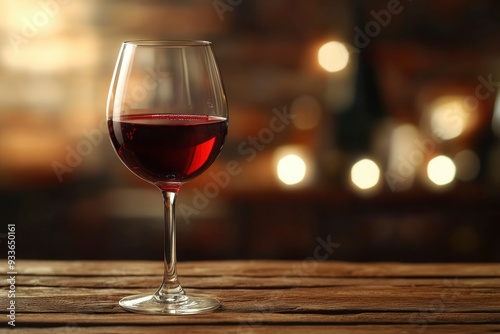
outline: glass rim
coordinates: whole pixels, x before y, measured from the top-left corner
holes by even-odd
[[[124,45],[129,45],[139,47],[143,46],[162,47],[175,47],[198,46],[208,46],[212,45],[212,42],[205,40],[150,40],[144,39],[146,40],[128,40],[123,42]]]

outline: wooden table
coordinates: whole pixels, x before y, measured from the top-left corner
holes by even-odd
[[[142,315],[123,311],[117,304],[118,299],[126,295],[153,290],[161,283],[162,262],[79,261],[69,262],[19,260],[16,264],[15,285],[5,279],[1,279],[2,291],[15,289],[15,297],[9,298],[2,292],[1,304],[2,318],[0,333],[9,327],[7,309],[10,301],[15,300],[15,329],[21,333],[215,333],[399,333],[488,333],[500,331],[500,264],[432,264],[358,263],[309,261],[232,261],[179,263],[178,268],[181,283],[188,292],[195,293],[203,292],[218,297],[223,306],[217,311],[200,315],[174,316]],[[4,276],[8,271],[5,263],[0,268]]]

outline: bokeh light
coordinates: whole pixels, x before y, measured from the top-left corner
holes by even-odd
[[[419,131],[413,124],[405,123],[394,127],[390,136],[390,149],[386,177],[389,186],[392,191],[405,191],[409,189],[413,186],[414,181],[417,171],[424,162],[425,157],[432,152],[433,148],[421,138]]]
[[[283,157],[278,161],[277,168],[277,173],[278,177],[284,184],[288,185],[292,185],[297,184],[304,180],[307,170],[305,160],[294,154],[290,154]]]
[[[450,183],[454,180],[456,173],[456,167],[453,161],[448,156],[440,155],[430,160],[427,166],[427,174],[430,180],[434,183],[439,186],[443,186]]]
[[[432,131],[437,137],[443,140],[449,140],[460,136],[464,131],[472,120],[473,110],[466,109],[465,98],[460,96],[449,96],[445,97],[442,97],[436,100],[431,106],[430,123]]]
[[[372,188],[378,184],[380,177],[380,169],[375,162],[369,159],[362,159],[354,164],[351,169],[351,179],[354,185],[363,190]]]
[[[347,65],[349,61],[349,52],[344,44],[336,41],[331,41],[321,46],[318,52],[318,61],[321,67],[323,67],[326,71],[331,72],[337,72],[343,70]]]

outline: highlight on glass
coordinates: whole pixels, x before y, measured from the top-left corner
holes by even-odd
[[[194,314],[214,310],[220,306],[219,301],[213,297],[188,295],[181,286],[177,277],[176,264],[176,235],[175,212],[176,196],[183,185],[209,168],[221,151],[228,129],[228,110],[225,92],[211,41],[188,40],[184,41],[128,41],[123,43],[119,53],[110,88],[107,105],[107,121],[112,144],[119,158],[132,173],[160,189],[164,199],[165,230],[164,235],[164,270],[163,281],[156,292],[125,297],[119,301],[119,305],[129,311],[144,313],[177,314]]]

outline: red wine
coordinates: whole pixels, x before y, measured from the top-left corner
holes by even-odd
[[[214,116],[200,115],[166,114],[137,114],[124,116],[108,121],[110,136],[114,147],[124,164],[133,172],[140,177],[163,188],[178,188],[183,183],[205,171],[213,162],[219,154],[225,140],[228,124],[226,118]]]

